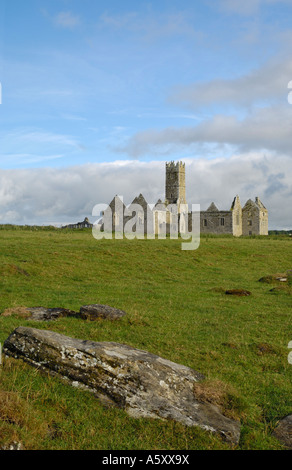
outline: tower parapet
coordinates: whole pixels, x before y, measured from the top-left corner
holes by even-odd
[[[170,162],[166,162],[166,169],[177,169],[184,168],[185,170],[185,163],[181,161],[180,162],[176,162],[172,161]]]

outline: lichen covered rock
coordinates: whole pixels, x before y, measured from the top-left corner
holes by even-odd
[[[151,353],[118,343],[85,341],[68,337],[51,331],[24,327],[18,327],[5,342],[3,348],[3,353],[7,355],[22,359],[39,368],[44,369],[65,379],[73,385],[83,387],[92,391],[105,402],[124,408],[132,417],[141,417],[171,419],[178,421],[188,426],[199,426],[205,430],[220,434],[224,439],[234,444],[238,444],[240,433],[240,423],[223,416],[215,405],[208,403],[200,403],[196,398],[194,392],[194,383],[204,378],[202,374],[188,367],[169,361]]]

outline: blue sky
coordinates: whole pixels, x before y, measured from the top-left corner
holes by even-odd
[[[164,161],[183,159],[189,166],[189,191],[192,202],[207,204],[209,196],[228,206],[231,196],[241,191],[242,199],[259,196],[270,204],[275,227],[291,227],[291,211],[278,216],[277,209],[286,199],[292,207],[291,182],[291,157],[292,106],[287,102],[288,83],[292,78],[291,44],[292,40],[292,0],[207,0],[195,1],[159,0],[155,2],[96,0],[29,0],[2,1],[0,8],[0,80],[2,84],[2,103],[0,107],[0,164],[2,188],[2,221],[28,221],[35,213],[35,220],[43,223],[88,215],[89,201],[109,197],[108,186],[114,194],[127,189],[130,197],[138,192],[137,180],[149,197],[163,196]],[[24,177],[27,181],[39,170],[38,175],[53,174],[51,186],[42,190],[54,192],[54,184],[61,172],[71,181],[86,168],[99,177],[106,165],[113,178],[106,186],[99,180],[100,191],[90,196],[85,204],[53,211],[38,210],[37,197],[32,194],[27,198],[30,209],[25,217],[22,204],[25,193]],[[228,171],[228,160],[233,162],[233,173],[228,176],[230,191],[217,184],[218,176]],[[146,168],[159,176],[159,180],[144,184],[141,175]],[[211,174],[205,193],[195,193],[194,186],[199,186],[204,175]],[[119,177],[120,168],[127,165],[128,176]],[[24,185],[21,201],[15,186]],[[84,179],[85,187],[95,184]],[[244,182],[240,175],[246,170]]]

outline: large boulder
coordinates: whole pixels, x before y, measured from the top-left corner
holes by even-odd
[[[69,380],[72,385],[86,387],[106,402],[124,408],[132,417],[141,417],[171,419],[178,421],[188,426],[199,426],[204,429],[213,432],[218,433],[230,443],[237,444],[240,436],[240,423],[232,420],[222,415],[217,407],[208,403],[200,403],[196,398],[194,392],[194,384],[204,378],[201,374],[188,367],[175,363],[145,351],[121,344],[110,342],[94,342],[75,339],[50,331],[24,327],[18,327],[5,342],[3,348],[3,353],[16,358],[21,358],[33,365]]]

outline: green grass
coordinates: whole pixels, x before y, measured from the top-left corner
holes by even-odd
[[[241,438],[238,449],[280,449],[284,448],[272,436],[272,432],[279,419],[292,412],[291,392],[292,366],[288,362],[288,343],[292,340],[291,317],[291,286],[269,292],[274,285],[258,282],[261,277],[292,269],[291,238],[278,236],[242,238],[207,236],[201,238],[200,248],[195,251],[181,251],[181,240],[95,240],[90,231],[19,229],[1,227],[0,233],[0,313],[11,308],[26,306],[62,307],[78,311],[81,305],[103,303],[125,310],[128,314],[117,322],[105,321],[90,322],[74,318],[65,318],[52,322],[34,322],[15,315],[0,317],[0,341],[2,345],[10,333],[19,325],[50,329],[69,336],[88,340],[121,342],[145,350],[190,367],[204,374],[206,378],[204,385],[210,397],[219,395],[219,403],[226,415],[240,419],[242,426]],[[16,360],[4,358],[0,370],[0,446],[15,440],[20,441],[26,449],[148,449],[226,449],[230,448],[220,438],[197,428],[186,428],[178,423],[147,419],[132,419],[123,410],[105,408],[89,393],[77,390]],[[253,292],[249,297],[225,296],[225,289],[242,288]]]

